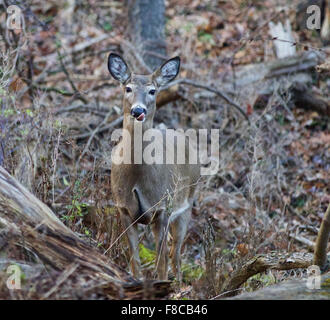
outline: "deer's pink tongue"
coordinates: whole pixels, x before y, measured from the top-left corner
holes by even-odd
[[[143,121],[145,117],[145,115],[146,114],[142,113],[136,118],[138,121]]]

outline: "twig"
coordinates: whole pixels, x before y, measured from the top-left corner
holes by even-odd
[[[41,91],[50,92],[54,92],[62,95],[65,96],[73,97],[77,95],[77,93],[75,92],[71,92],[67,91],[54,87],[38,87],[37,85],[33,84],[31,84],[31,87],[37,89]],[[78,93],[79,95],[79,92]]]
[[[233,293],[237,291],[238,291],[242,290],[239,288],[237,289],[236,289],[228,291],[222,292],[222,293],[215,296],[211,298],[210,299],[210,300],[214,300],[223,296],[226,296]]]
[[[109,124],[104,126],[105,127],[101,127],[94,133],[99,133],[112,129],[118,125],[122,123],[123,119],[123,116],[121,116]],[[90,137],[90,136],[92,133],[93,132],[90,132],[86,133],[74,136],[73,138],[76,139],[84,139]]]
[[[63,59],[71,54],[76,53],[85,49],[95,44],[104,40],[109,39],[109,35],[107,34],[102,34],[102,35],[85,41],[74,46],[68,53],[68,54],[63,56]],[[43,56],[39,58],[36,58],[36,62],[42,62],[52,60],[56,58],[57,53],[53,53],[46,56]],[[112,43],[117,44],[120,42],[119,39],[114,38],[113,40],[112,38]]]
[[[78,104],[80,105],[71,105],[67,107],[62,108],[55,111],[55,115],[58,115],[62,113],[69,112],[83,112],[90,113],[103,117],[105,117],[107,113],[110,110],[107,108],[99,108],[93,107],[90,105],[84,105]]]
[[[146,65],[146,64],[143,59],[138,53],[136,49],[129,41],[122,39],[121,42],[123,45],[128,47],[136,59],[137,61],[144,70],[145,71],[149,73],[153,72],[152,71],[150,67]]]
[[[327,51],[322,48],[316,47],[301,43],[297,41],[291,41],[286,39],[282,39],[277,37],[273,37],[271,38],[267,38],[267,40],[272,41],[276,41],[286,43],[292,44],[290,45],[295,46],[300,46],[306,49],[323,52],[326,53],[326,52]]]
[[[308,239],[301,236],[300,235],[290,234],[289,236],[293,239],[307,246],[310,251],[313,251],[314,249],[314,242],[313,242]]]
[[[78,160],[78,165],[82,158],[86,153],[87,152],[92,141],[97,133],[98,133],[102,126],[104,126],[107,122],[112,112],[110,110],[106,116],[103,121],[99,124],[91,134],[83,151],[80,156]]]
[[[50,72],[49,68],[50,69],[52,65],[50,62],[47,62],[47,64],[43,69],[43,71],[39,75],[34,77],[33,82],[28,81],[23,78],[23,82],[24,80],[27,84],[27,86],[22,88],[17,94],[17,97],[20,98],[25,94],[25,92],[31,89],[36,88],[38,89],[38,87],[36,84],[43,80],[48,74]]]
[[[228,103],[234,107],[243,115],[246,120],[250,123],[250,122],[247,115],[237,103],[236,103],[229,97],[224,93],[212,87],[205,85],[202,84],[189,79],[183,78],[172,82],[168,85],[163,87],[162,90],[168,89],[170,87],[179,84],[184,84],[203,89],[212,92],[216,94],[222,98]]]
[[[64,63],[63,62],[63,58],[59,51],[58,47],[56,50],[58,55],[58,56],[62,69],[66,76],[73,90],[77,95],[78,100],[79,99],[86,104],[89,102],[84,98],[75,85],[69,74],[69,73],[66,68]]]
[[[69,278],[75,271],[78,268],[79,264],[71,264],[68,268],[64,270],[60,277],[58,278],[56,283],[48,292],[43,295],[43,298],[46,299],[56,291],[58,290],[59,286]]]
[[[310,225],[311,223],[311,221],[306,218],[302,215],[297,213],[292,207],[290,204],[286,204],[285,208],[292,214],[299,218],[300,219],[304,222],[307,224],[305,225]]]

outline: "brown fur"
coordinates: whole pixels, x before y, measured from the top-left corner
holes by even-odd
[[[157,266],[158,278],[167,279],[167,232],[169,228],[173,239],[171,251],[172,259],[172,268],[178,280],[181,280],[180,263],[181,248],[188,227],[196,184],[199,177],[199,166],[187,164],[146,164],[143,159],[141,164],[112,164],[111,181],[113,195],[120,212],[121,218],[127,232],[132,259],[131,263],[134,276],[140,277],[140,261],[138,251],[138,244],[137,223],[151,224],[156,241],[157,253]],[[148,95],[148,84],[158,90],[158,84],[156,80],[160,69],[153,74],[145,76],[133,75],[125,82],[125,86],[131,86],[132,92],[128,95],[124,92],[123,108],[124,116],[123,128],[127,130],[132,138],[131,144],[123,138],[116,149],[115,155],[119,156],[120,150],[131,148],[131,160],[134,161],[134,141],[133,137],[142,134],[148,129],[153,128],[153,120],[156,108],[156,95],[152,100]],[[148,107],[145,122],[138,123],[130,114],[131,106],[137,101]],[[141,131],[134,134],[134,121]],[[165,132],[164,130],[163,156],[165,161]],[[189,148],[186,140],[186,161],[188,160]],[[143,149],[151,142],[143,142]]]

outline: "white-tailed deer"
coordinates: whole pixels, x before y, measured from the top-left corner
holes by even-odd
[[[112,163],[111,176],[111,184],[114,199],[119,210],[122,222],[127,231],[127,235],[130,249],[132,271],[135,277],[141,277],[138,245],[139,241],[137,223],[151,224],[155,239],[157,252],[156,268],[159,279],[167,279],[168,273],[167,235],[169,230],[172,237],[172,245],[170,253],[172,264],[172,270],[178,280],[181,281],[181,250],[190,219],[194,193],[199,174],[199,166],[195,164],[166,164],[165,160],[161,163],[150,163],[144,159],[137,161],[133,157],[135,150],[135,141],[141,141],[143,150],[147,144],[142,137],[145,132],[153,127],[153,120],[156,109],[156,99],[159,88],[172,80],[177,76],[180,66],[180,57],[175,57],[165,62],[160,68],[150,75],[138,75],[131,73],[127,64],[118,54],[110,53],[108,60],[108,67],[111,75],[122,84],[124,97],[123,102],[123,109],[124,117],[123,128],[131,139],[122,139],[114,151],[113,160],[116,156],[121,157],[123,152],[127,151],[132,157],[132,163]],[[163,154],[167,156],[174,150],[173,158],[175,158],[176,152],[188,155],[190,151],[190,144],[185,144],[184,150],[176,150],[176,140],[171,137],[171,132],[163,132],[161,134],[167,142],[163,144]]]

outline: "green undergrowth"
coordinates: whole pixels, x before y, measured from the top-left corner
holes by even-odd
[[[205,272],[205,271],[202,267],[197,265],[194,263],[190,263],[182,262],[182,273],[183,281],[187,283],[191,283],[193,281],[198,280],[202,277]],[[141,262],[141,264],[145,267],[155,266],[156,255],[156,251],[146,248],[143,244],[139,244],[139,254]]]

